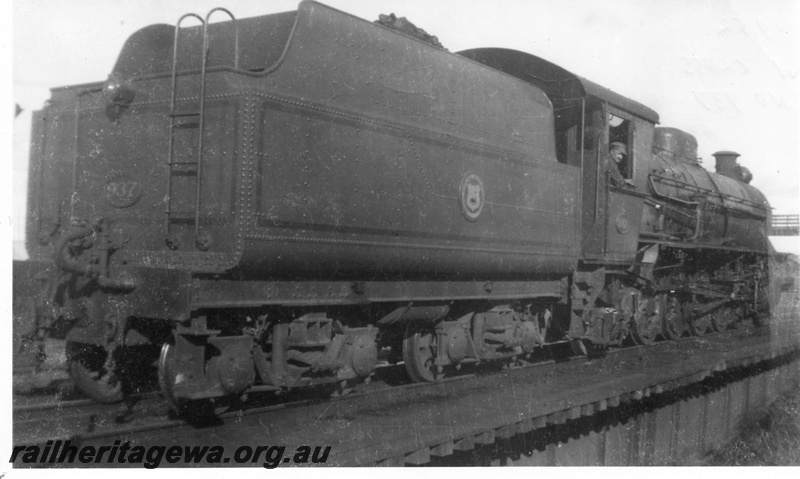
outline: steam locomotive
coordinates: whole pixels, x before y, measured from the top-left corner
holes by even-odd
[[[53,89],[50,101],[34,114],[26,234],[30,261],[14,262],[14,290],[22,342],[40,352],[48,338],[62,338],[72,380],[86,395],[103,402],[119,401],[126,395],[126,353],[147,345],[158,350],[158,377],[165,397],[177,408],[199,404],[222,407],[246,393],[328,385],[343,387],[373,376],[381,351],[405,367],[414,381],[434,381],[467,363],[522,360],[544,346],[565,341],[579,350],[631,341],[639,344],[723,330],[749,318],[762,323],[770,316],[766,299],[769,205],[731,152],[718,152],[716,174],[698,164],[696,138],[678,129],[660,127],[657,112],[530,54],[491,47],[452,54],[427,38],[388,22],[370,23],[312,1],[302,1],[297,11],[239,20],[220,7],[203,18],[187,13],[174,26],[153,24],[128,38],[107,81]],[[610,143],[622,143],[629,154],[619,170],[627,184],[612,185],[605,167]]]

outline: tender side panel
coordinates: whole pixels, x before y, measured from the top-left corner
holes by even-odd
[[[539,160],[555,162],[552,106],[542,91],[438,48],[388,29],[309,1],[302,6],[283,61],[270,79],[281,94],[320,102],[330,107],[358,112],[374,119],[395,120],[429,131],[469,138],[482,144],[501,145],[515,151],[522,151]]]
[[[318,277],[375,272],[413,276],[457,275],[531,275],[530,271],[567,272],[577,253],[579,168],[555,162],[552,108],[539,89],[394,32],[314,4],[305,4],[283,63],[263,84],[258,152],[257,218],[246,263],[276,274],[310,273]]]

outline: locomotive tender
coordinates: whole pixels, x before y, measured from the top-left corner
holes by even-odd
[[[412,380],[432,381],[465,364],[491,360],[520,361],[543,345],[563,341],[607,345],[723,330],[746,317],[765,321],[769,206],[730,151],[718,153],[718,173],[710,173],[698,164],[696,139],[681,130],[657,127],[657,112],[534,56],[505,49],[476,49],[455,54],[396,30],[359,19],[309,0],[296,11],[239,20],[220,8],[203,18],[185,14],[176,26],[152,25],[129,37],[107,81],[53,89],[51,100],[34,115],[26,229],[29,261],[14,263],[15,297],[27,300],[25,344],[38,349],[49,338],[66,339],[66,357],[74,383],[91,398],[111,403],[124,397],[128,353],[145,344],[159,348],[158,373],[163,393],[174,405],[225,404],[250,391],[275,391],[322,384],[343,386],[372,376],[381,350],[390,350],[393,362],[402,359]],[[611,142],[622,142],[629,153],[621,172],[633,186],[612,186],[603,165]]]

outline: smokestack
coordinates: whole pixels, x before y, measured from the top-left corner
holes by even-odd
[[[715,168],[717,173],[721,175],[726,176],[745,183],[749,183],[752,178],[752,174],[747,169],[742,167],[737,162],[737,158],[741,155],[733,151],[719,151],[712,154],[716,160]]]

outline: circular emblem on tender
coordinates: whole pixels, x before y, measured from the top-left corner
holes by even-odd
[[[485,193],[483,184],[480,178],[476,174],[469,173],[464,176],[461,182],[460,189],[459,201],[462,213],[468,221],[476,221],[483,209],[485,201]]]
[[[630,229],[630,223],[629,219],[626,214],[627,213],[622,212],[617,216],[615,220],[615,224],[617,231],[621,234],[627,233]]]
[[[141,194],[141,188],[138,182],[125,173],[112,176],[105,185],[103,193],[107,201],[113,206],[120,208],[131,206],[138,200]]]

